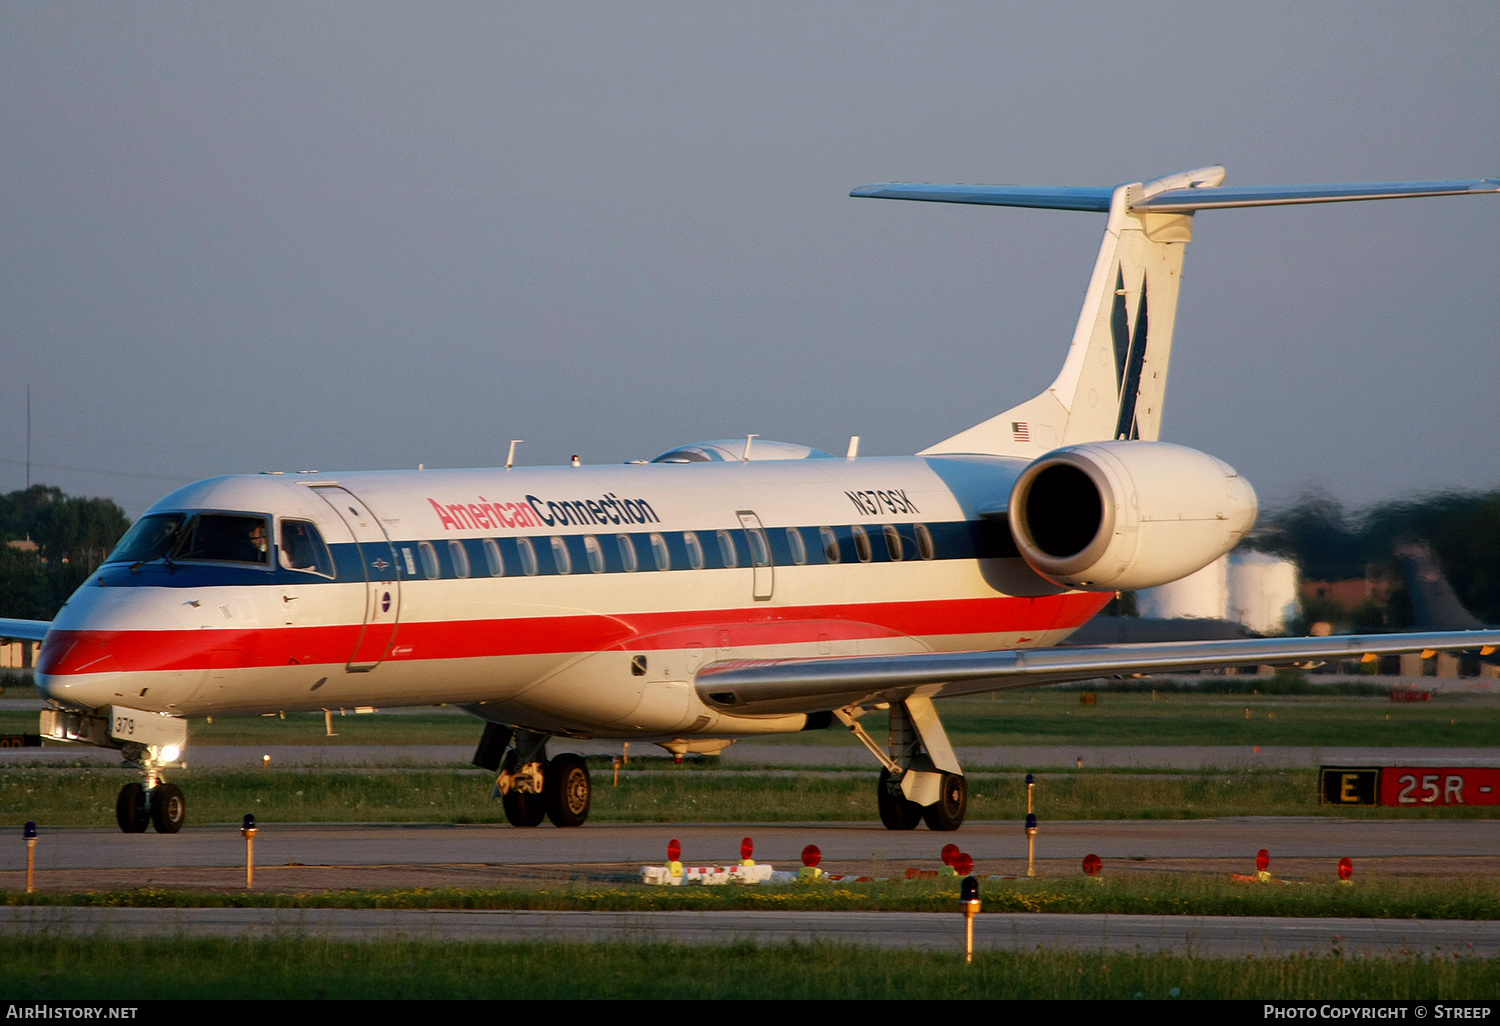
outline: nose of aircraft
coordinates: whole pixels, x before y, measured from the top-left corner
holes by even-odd
[[[54,631],[49,633],[43,645],[35,672],[37,685],[44,697],[69,707],[93,709],[116,702],[120,697],[123,675],[119,661],[105,643],[78,635],[74,632]]]

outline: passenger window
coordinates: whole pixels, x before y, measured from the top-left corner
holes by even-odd
[[[596,574],[603,573],[605,569],[605,560],[601,544],[596,536],[585,536],[584,541],[586,553],[590,571]]]
[[[903,543],[898,530],[894,525],[885,525],[882,529],[889,555],[890,561],[901,561],[904,557]]]
[[[800,530],[796,528],[788,528],[786,532],[793,561],[796,565],[805,565],[807,561],[807,550]]]
[[[869,563],[872,558],[872,547],[868,534],[862,526],[853,525],[851,529],[857,557],[860,562]]]
[[[532,541],[528,538],[518,538],[517,547],[523,573],[528,576],[536,576],[539,571],[538,559],[534,549]]]
[[[470,563],[466,549],[462,542],[455,540],[450,540],[448,546],[455,577],[460,578],[468,578],[470,574]]]
[[[684,532],[684,541],[688,555],[689,566],[693,569],[703,569],[705,564],[704,553],[700,542],[695,532]]]
[[[621,534],[616,537],[622,566],[625,572],[635,572],[638,568],[637,554],[630,535]]]
[[[650,537],[650,542],[656,569],[660,571],[669,570],[671,566],[670,551],[665,539],[660,533],[652,533]]]
[[[559,574],[566,575],[571,573],[572,568],[570,556],[565,538],[558,536],[552,536],[550,540],[555,566]]]
[[[826,563],[837,564],[841,562],[841,553],[837,536],[831,527],[824,526],[819,528],[820,537],[823,546]]]
[[[499,577],[504,576],[505,570],[503,556],[498,543],[493,539],[484,539],[483,546],[489,573],[493,577]]]
[[[424,577],[428,579],[436,579],[440,576],[440,572],[437,554],[433,545],[429,542],[423,541],[418,544],[419,556]]]
[[[733,568],[738,566],[738,553],[732,537],[727,531],[719,530],[717,534],[718,545],[724,567]]]
[[[312,523],[304,521],[287,520],[281,522],[279,557],[282,566],[287,569],[317,573],[330,578],[336,575],[331,555],[320,534]]]
[[[915,524],[915,531],[919,556],[924,560],[932,560],[935,556],[935,548],[930,532],[925,524]]]
[[[755,566],[762,567],[771,565],[770,551],[768,541],[763,531],[757,528],[747,529],[747,534],[752,562]]]

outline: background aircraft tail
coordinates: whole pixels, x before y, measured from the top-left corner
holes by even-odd
[[[1226,169],[1214,166],[1110,188],[1043,187],[885,183],[853,189],[852,196],[1102,212],[1108,213],[1108,224],[1064,366],[1055,381],[1039,396],[925,449],[921,454],[976,453],[1034,458],[1065,444],[1120,439],[1158,440],[1172,344],[1184,248],[1191,239],[1192,215],[1201,209],[1500,192],[1500,180],[1475,180],[1222,188]]]
[[[1414,629],[1453,631],[1484,629],[1485,625],[1464,607],[1437,563],[1429,544],[1423,540],[1395,545],[1394,553],[1406,582],[1411,604]]]

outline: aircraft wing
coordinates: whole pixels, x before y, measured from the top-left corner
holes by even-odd
[[[51,625],[51,621],[0,618],[0,640],[23,641],[31,641],[38,642],[42,641]]]
[[[1500,630],[1293,638],[1273,638],[1101,646],[1076,646],[1032,649],[727,662],[708,665],[696,677],[697,694],[710,706],[747,714],[781,714],[822,711],[846,706],[904,699],[914,694],[937,697],[1112,677],[1125,677],[1243,665],[1295,666],[1333,659],[1370,658],[1413,651],[1458,651],[1500,647]]]

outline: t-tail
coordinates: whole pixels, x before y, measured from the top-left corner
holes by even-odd
[[[1159,439],[1185,245],[1191,240],[1193,213],[1204,209],[1491,193],[1500,192],[1500,179],[1223,188],[1225,168],[1214,166],[1112,187],[1046,187],[888,183],[863,186],[850,192],[852,196],[1100,212],[1108,214],[1107,226],[1067,357],[1057,378],[1041,395],[925,449],[922,454],[976,453],[1034,458],[1065,444],[1113,440]]]

